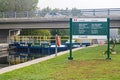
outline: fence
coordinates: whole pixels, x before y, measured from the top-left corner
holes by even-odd
[[[12,36],[10,39],[10,40],[13,44],[14,42],[23,43],[32,43],[34,45],[40,45],[42,43],[52,43],[50,44],[55,43],[56,39],[55,41],[55,36]],[[84,38],[85,39],[79,38],[73,38],[72,42],[74,43],[78,42],[76,43],[82,43],[80,44],[85,43],[85,44],[88,43],[92,44],[96,44],[99,42],[95,42],[98,40],[95,41],[94,39]],[[70,38],[69,36],[61,36],[60,39],[61,39],[61,43],[64,43],[62,44],[67,43],[71,43],[69,42]]]
[[[108,17],[113,16],[117,17],[120,16],[120,8],[112,8],[110,9],[81,9],[77,10],[79,9],[73,10],[65,10],[51,11],[43,11],[39,10],[35,11],[30,11],[16,12],[0,12],[0,18],[20,18],[24,17],[28,18],[33,17],[44,17],[49,13],[58,13],[62,15],[61,17],[83,17],[87,16],[92,17],[96,16],[99,17],[106,17],[107,16]],[[54,16],[56,16],[56,14],[52,14],[52,18]]]
[[[10,39],[11,42],[22,42],[35,43],[44,43],[42,42],[46,43],[45,42],[55,43],[55,36],[12,36]],[[65,42],[69,40],[69,37],[67,36],[62,37],[64,36],[61,37],[61,42]]]

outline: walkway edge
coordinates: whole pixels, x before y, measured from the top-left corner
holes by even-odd
[[[55,54],[52,55],[40,58],[26,62],[15,65],[10,66],[0,69],[0,74],[1,74],[15,70],[21,68],[32,65],[33,64],[34,64],[45,61],[49,59],[55,58],[56,57]],[[65,54],[69,52],[69,50],[65,51],[63,51],[58,53],[57,56],[59,56]],[[73,49],[73,51],[77,51],[77,50],[85,48],[86,47],[79,47],[81,48],[77,48]],[[89,46],[92,47],[97,45],[92,45],[94,46]]]

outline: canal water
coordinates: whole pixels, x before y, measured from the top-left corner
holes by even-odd
[[[1,51],[0,54],[0,69],[4,67],[5,67],[9,66],[7,58],[8,58],[9,52],[7,51]]]
[[[38,46],[33,46],[29,48],[25,46],[19,46],[17,49],[16,46],[13,50],[12,48],[10,49],[8,50],[10,51],[1,51],[0,54],[0,68],[1,68],[12,65],[16,65],[17,64],[26,62],[34,59],[50,55],[55,53],[55,47],[47,48],[49,47],[45,48],[47,47],[42,47],[42,48]],[[59,49],[58,47],[58,52],[67,50],[67,47],[60,47]]]
[[[31,46],[29,43],[28,46],[27,46],[22,45],[21,47],[21,45],[17,43],[18,44],[11,44],[11,46],[9,46],[9,51],[1,51],[0,54],[0,68],[6,67],[7,66],[14,65],[26,62],[34,59],[50,55],[55,53],[56,48],[55,47],[55,46],[50,45],[49,47],[48,44],[42,44],[42,46]],[[65,45],[60,47],[57,47],[57,52],[64,51],[68,50],[69,48],[69,43]],[[75,48],[80,47],[80,42],[78,45],[78,43],[77,42],[77,47],[75,43],[72,48]]]
[[[1,51],[0,54],[0,69],[8,66],[14,65],[25,62],[38,58],[45,56],[46,56],[48,55],[44,55],[39,53],[30,53],[28,54],[21,52],[7,51]]]

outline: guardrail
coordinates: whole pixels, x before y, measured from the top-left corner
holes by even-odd
[[[114,17],[118,16],[116,17],[120,16],[120,8],[112,8],[110,9],[81,9],[77,10],[77,9],[70,10],[66,10],[52,11],[48,12],[50,11],[43,11],[39,10],[35,11],[30,11],[16,12],[0,12],[0,18],[20,18],[27,17],[25,18],[38,17],[46,17],[47,19],[47,16],[45,16],[49,13],[53,13],[51,15],[51,17],[56,17],[56,16],[55,12],[56,13],[63,15],[59,17],[59,18],[63,16],[66,17],[78,17],[91,16],[89,17],[94,16],[99,16],[97,17],[101,16],[99,17],[104,16],[102,17],[116,16]],[[58,14],[57,16],[59,16]]]
[[[56,39],[55,41],[55,36],[12,36],[10,39],[11,43],[16,43],[14,42],[23,43],[32,43],[34,45],[40,45],[42,43],[55,43]],[[95,41],[97,40],[93,39],[85,38],[84,39],[80,38],[73,38],[73,44],[75,42],[84,43],[95,43],[96,45]],[[69,43],[70,37],[68,36],[60,36],[61,43]],[[93,42],[93,41],[94,41],[95,42]]]
[[[10,39],[11,42],[23,42],[36,43],[49,42],[55,42],[55,36],[12,36]],[[69,40],[69,36],[61,36],[60,39],[61,37],[61,42],[64,42]]]

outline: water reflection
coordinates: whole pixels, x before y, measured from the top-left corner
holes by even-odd
[[[13,53],[9,53],[8,60],[9,64],[12,65],[21,63],[31,60],[42,57],[42,56],[46,56],[44,55],[42,55],[38,53],[23,53],[19,52],[15,52]]]
[[[36,46],[36,45],[34,46],[30,44],[32,43],[29,43],[26,45],[22,43],[23,44],[15,43],[14,44],[10,44],[9,47],[9,51],[7,52],[8,51],[4,52],[2,51],[0,54],[0,66],[1,68],[6,66],[13,65],[21,63],[32,60],[38,58],[45,56],[47,56],[55,53],[56,47],[55,49],[55,44],[48,45],[50,44],[46,43],[45,43],[40,46]],[[69,48],[69,43],[65,43],[67,44],[64,44],[59,47],[57,47],[57,52],[64,51],[68,50]],[[80,47],[80,43],[74,43],[72,48],[75,48]]]
[[[30,53],[16,52],[15,50],[11,50],[9,51],[1,51],[0,54],[0,68],[6,67],[12,65],[18,64],[21,63],[32,60],[38,58],[45,56],[47,56],[39,53]]]
[[[7,51],[1,51],[0,54],[0,68],[6,67],[9,66],[8,62],[8,58],[9,52]]]

